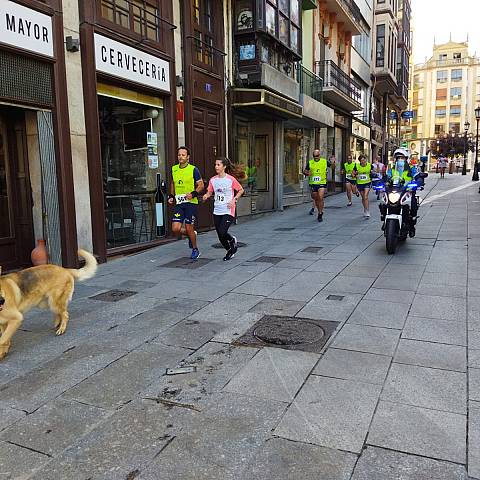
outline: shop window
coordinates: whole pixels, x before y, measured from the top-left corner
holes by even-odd
[[[283,184],[284,195],[303,193],[304,180],[303,169],[309,156],[310,139],[304,136],[304,129],[285,129],[284,134],[284,161]]]
[[[128,29],[147,39],[155,41],[159,41],[159,13],[156,2],[152,0],[101,0],[101,16],[105,19],[123,28]]]
[[[160,232],[156,226],[164,226],[165,218],[157,218],[155,197],[157,188],[165,177],[165,133],[163,104],[161,100],[100,84],[98,96],[105,220],[107,241],[107,248],[113,248],[154,241]],[[135,103],[134,98],[143,103]],[[112,97],[120,92],[119,97]]]

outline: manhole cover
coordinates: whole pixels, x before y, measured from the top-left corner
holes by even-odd
[[[336,295],[328,295],[327,298],[327,300],[342,301],[344,298],[344,296]]]
[[[276,264],[286,259],[284,258],[286,257],[267,256],[261,256],[251,261],[255,262],[259,262]]]
[[[319,253],[323,248],[324,247],[319,247],[309,246],[311,247],[307,247],[302,250],[301,251],[301,252],[310,253]]]
[[[293,319],[287,322],[280,320],[272,319],[269,323],[265,323],[256,328],[253,333],[255,337],[266,343],[278,345],[297,345],[313,343],[321,339],[326,334],[321,327],[307,321]]]
[[[192,260],[189,258],[181,258],[176,260],[175,260],[166,264],[160,265],[160,267],[171,268],[194,269],[200,268],[214,260],[205,258],[200,258],[196,260]]]
[[[137,292],[133,291],[113,289],[109,291],[90,297],[92,299],[109,302],[116,302],[132,296],[137,294]]]
[[[266,346],[291,350],[297,350],[316,353],[320,352],[322,348],[340,323],[334,322],[319,320],[271,315],[265,315],[252,327],[242,336],[234,342],[235,345],[260,346]]]
[[[224,249],[224,246],[220,243],[216,243],[212,245],[212,248],[220,249]],[[245,247],[249,244],[242,242],[237,242],[237,246],[240,248]]]
[[[280,228],[275,228],[274,231],[285,232],[292,231],[296,229],[293,227],[278,227]]]

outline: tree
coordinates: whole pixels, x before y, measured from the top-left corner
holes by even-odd
[[[450,132],[438,136],[436,139],[430,141],[430,151],[433,157],[446,157],[452,159],[459,156],[463,156],[466,151],[474,151],[475,147],[470,135],[465,140],[465,136]]]

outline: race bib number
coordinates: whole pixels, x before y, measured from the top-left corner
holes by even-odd
[[[188,201],[186,197],[186,194],[181,194],[183,195],[177,195],[175,196],[176,204],[179,204],[184,203]]]
[[[321,182],[321,177],[319,176],[314,176],[312,179],[313,182]]]
[[[215,197],[215,203],[217,204],[221,204],[221,205],[229,203],[228,202],[228,200],[225,194],[219,194],[217,193]]]
[[[369,176],[366,174],[359,174],[358,177],[359,180],[364,181],[369,179]]]
[[[352,180],[353,178],[352,174],[347,173],[346,175],[346,179]]]

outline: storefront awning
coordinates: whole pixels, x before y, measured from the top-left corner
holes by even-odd
[[[263,110],[273,116],[284,119],[295,118],[302,118],[303,112],[303,107],[299,104],[264,89],[240,89],[233,89],[233,107],[251,110],[253,114],[256,111]]]

